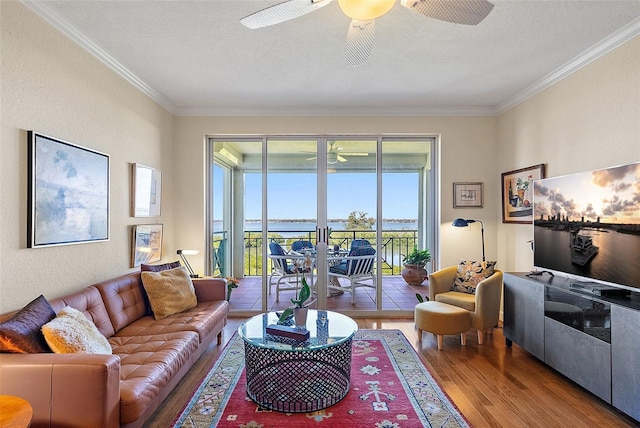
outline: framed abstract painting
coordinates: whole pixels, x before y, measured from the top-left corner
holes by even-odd
[[[105,241],[109,239],[109,156],[103,153],[33,132],[28,130],[28,201],[27,244],[29,248]]]

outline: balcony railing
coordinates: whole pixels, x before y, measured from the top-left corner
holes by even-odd
[[[382,239],[378,246],[375,231],[367,230],[341,230],[332,232],[328,243],[330,249],[336,245],[343,249],[349,249],[352,241],[356,239],[367,239],[381,256],[381,267],[383,275],[399,275],[403,267],[402,262],[403,255],[408,254],[417,244],[418,230],[401,229],[403,230],[383,230]],[[245,231],[244,236],[244,276],[257,276],[262,275],[262,256],[263,247],[261,231]],[[280,230],[276,232],[268,232],[268,242],[277,242],[285,248],[289,248],[292,242],[299,240],[315,241],[316,235],[315,231],[285,230]],[[219,237],[214,239],[214,248],[219,247]],[[267,272],[271,271],[270,265]]]

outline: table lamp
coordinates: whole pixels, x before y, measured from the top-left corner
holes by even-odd
[[[180,257],[188,271],[191,278],[197,278],[200,276],[199,275],[195,273],[185,257],[187,255],[196,255],[200,252],[197,250],[181,249],[177,249],[177,253]]]

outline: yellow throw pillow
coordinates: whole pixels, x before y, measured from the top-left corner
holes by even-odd
[[[170,315],[181,312],[194,307],[197,305],[197,300],[191,279],[185,267],[177,268],[156,272],[141,272],[142,282],[149,299],[150,304],[156,320],[163,319]]]
[[[60,354],[75,353],[100,354],[112,354],[112,350],[107,338],[100,333],[94,323],[87,319],[83,313],[72,307],[67,306],[60,310],[55,318],[42,326],[42,332],[47,343],[53,352]]]

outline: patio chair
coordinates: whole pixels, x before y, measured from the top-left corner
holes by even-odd
[[[309,241],[301,240],[297,240],[299,241],[294,241],[291,245],[291,250],[297,252],[304,249],[313,249],[314,247],[313,243]]]
[[[219,240],[218,248],[213,250],[213,268],[214,274],[218,273],[217,274],[222,277],[226,276],[224,268],[225,262],[225,257],[226,239]]]
[[[373,269],[376,251],[370,246],[363,245],[354,247],[345,258],[340,263],[330,267],[328,275],[330,280],[328,286],[330,290],[345,291],[351,293],[351,303],[355,305],[355,289],[361,287],[367,287],[375,289],[377,285],[376,278]],[[348,281],[348,285],[341,285],[340,280]]]
[[[371,242],[365,239],[354,239],[351,243],[350,249],[353,249],[359,247],[366,246],[371,247]]]
[[[276,242],[269,243],[270,253],[269,257],[272,261],[272,271],[269,280],[269,294],[271,294],[271,289],[275,277],[276,280],[276,302],[279,302],[279,292],[292,290],[297,291],[301,286],[301,280],[300,276],[309,274],[313,276],[313,265],[311,268],[297,267],[292,261],[300,258],[295,258],[290,254],[286,254],[283,248]]]

